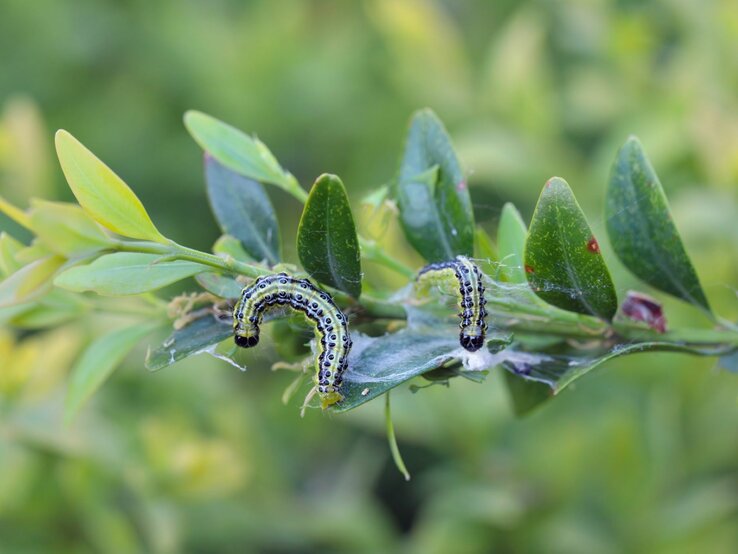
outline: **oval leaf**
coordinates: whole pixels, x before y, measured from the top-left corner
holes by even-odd
[[[684,300],[710,313],[710,307],[695,270],[687,254],[673,220],[663,188],[638,139],[631,136],[619,151],[612,169],[606,197],[606,217],[608,234],[615,253],[631,272],[653,287]]]
[[[323,174],[314,184],[307,201],[300,221],[297,239],[297,249],[300,260],[305,270],[318,281],[346,292],[357,299],[361,292],[361,271],[359,247],[354,223],[347,195],[343,184],[339,178],[333,175]]]
[[[55,253],[67,257],[83,252],[108,247],[113,243],[95,222],[80,207],[75,204],[34,200],[30,215],[31,226],[43,245]]]
[[[275,211],[262,185],[256,181],[242,176],[223,165],[208,154],[205,159],[207,190],[211,206],[222,231],[240,240],[244,248],[253,259],[258,261],[265,260],[272,266],[280,261],[280,233]]]
[[[617,299],[613,283],[600,251],[599,246],[569,186],[563,179],[555,177],[547,182],[539,198],[532,220],[525,249],[525,270],[528,281],[536,294],[545,301],[564,310],[593,315],[610,320],[617,310]]]
[[[201,353],[208,348],[217,344],[233,336],[233,327],[231,322],[222,322],[211,316],[206,316],[196,320],[181,329],[175,331],[157,348],[148,352],[145,364],[148,370],[154,371],[164,368],[190,356]]]
[[[187,111],[184,117],[184,123],[190,134],[199,145],[222,164],[241,175],[260,182],[273,184],[282,188],[303,202],[307,195],[299,186],[295,178],[281,167],[269,149],[260,141],[213,117],[198,111]]]
[[[473,256],[474,242],[474,219],[472,206],[465,179],[447,133],[442,123],[431,110],[426,109],[416,113],[412,119],[396,186],[395,195],[399,206],[401,223],[407,239],[414,248],[429,262],[449,261],[457,255]]]
[[[93,341],[81,356],[72,369],[65,402],[64,419],[66,424],[71,421],[85,401],[99,388],[137,343],[154,330],[157,325],[137,325],[123,330],[117,330],[102,336]]]
[[[62,288],[76,292],[93,291],[101,295],[110,296],[132,295],[155,290],[196,274],[208,271],[208,267],[190,261],[161,261],[161,256],[154,254],[130,253],[114,253],[100,257],[88,265],[72,267],[56,277],[54,284]]]
[[[169,242],[159,232],[149,217],[142,203],[125,182],[66,130],[60,130],[55,134],[56,148],[60,163],[68,183],[79,203],[98,223],[118,234],[127,237],[164,243]]]
[[[235,298],[239,297],[244,287],[245,286],[233,278],[215,273],[202,273],[195,277],[196,281],[207,291],[221,298]]]
[[[13,273],[0,283],[0,307],[15,306],[43,294],[49,288],[49,281],[52,276],[64,263],[64,259],[57,256],[49,256],[32,262]]]

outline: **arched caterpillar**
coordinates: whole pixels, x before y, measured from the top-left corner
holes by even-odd
[[[244,289],[234,308],[234,337],[237,345],[246,348],[255,346],[259,341],[259,328],[264,312],[272,307],[280,305],[290,307],[294,310],[302,312],[314,325],[320,337],[320,352],[316,360],[316,373],[314,378],[323,409],[343,399],[341,392],[342,376],[347,367],[348,355],[352,345],[348,329],[347,319],[328,294],[317,288],[305,279],[296,279],[284,273],[259,277],[254,283]]]
[[[453,280],[458,299],[460,326],[460,343],[462,347],[471,352],[477,351],[484,345],[487,326],[485,318],[487,314],[485,307],[486,301],[484,297],[485,288],[482,279],[482,273],[476,265],[468,259],[462,256],[457,256],[454,260],[450,261],[430,264],[421,269],[417,276],[415,286],[416,292],[422,293],[427,291],[431,286],[443,285]]]

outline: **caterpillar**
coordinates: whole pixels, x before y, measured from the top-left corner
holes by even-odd
[[[473,352],[478,350],[484,345],[487,327],[486,318],[487,313],[485,307],[486,301],[484,297],[485,288],[482,279],[482,273],[476,265],[468,259],[462,256],[457,256],[455,260],[430,264],[421,269],[418,274],[415,285],[416,292],[426,292],[432,286],[445,284],[454,279],[458,286],[457,290],[460,324],[460,333],[459,337],[461,346],[467,350]]]
[[[316,371],[314,378],[323,409],[344,399],[341,393],[342,377],[347,367],[348,355],[352,345],[348,329],[347,318],[335,304],[330,295],[319,289],[306,279],[297,279],[284,273],[259,277],[253,284],[243,289],[234,309],[234,341],[239,347],[249,348],[259,344],[259,328],[264,312],[275,306],[286,306],[303,313],[313,323],[320,338],[320,352],[315,361]]]

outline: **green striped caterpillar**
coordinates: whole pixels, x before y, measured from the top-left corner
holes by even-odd
[[[416,279],[415,290],[419,293],[426,293],[431,286],[445,285],[453,281],[458,301],[460,324],[460,343],[462,347],[471,352],[477,351],[484,345],[487,326],[485,318],[487,314],[485,307],[486,301],[484,297],[485,288],[482,279],[482,273],[474,262],[462,256],[457,256],[454,260],[450,261],[430,264],[421,269]]]
[[[264,312],[272,307],[286,306],[303,313],[313,323],[320,338],[319,354],[316,359],[315,383],[323,409],[342,400],[341,387],[343,374],[347,367],[348,355],[352,345],[348,329],[347,319],[328,294],[316,287],[306,279],[296,279],[284,273],[259,277],[253,284],[244,288],[234,308],[234,337],[237,345],[246,348],[255,346],[259,341],[259,328]]]

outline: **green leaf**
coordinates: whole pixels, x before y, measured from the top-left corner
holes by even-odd
[[[619,344],[605,351],[583,352],[579,349],[575,354],[570,355],[538,353],[511,354],[502,364],[507,370],[513,372],[517,377],[547,385],[555,395],[605,362],[621,356],[646,352],[674,352],[706,356],[712,356],[721,351],[716,347],[700,347],[661,341],[646,341],[648,342]]]
[[[353,218],[344,185],[337,176],[325,174],[318,178],[311,190],[300,221],[297,239],[298,256],[305,270],[318,281],[346,292],[357,299],[361,292],[361,270],[359,246]]]
[[[195,277],[196,281],[207,291],[221,298],[237,298],[245,287],[233,278],[214,273],[202,273]]]
[[[506,203],[503,207],[498,227],[497,241],[500,264],[500,275],[502,279],[508,282],[521,285],[527,285],[527,279],[524,267],[524,253],[527,234],[527,228],[517,208],[511,203]]]
[[[72,368],[70,380],[65,402],[64,419],[66,424],[70,423],[86,400],[99,388],[136,344],[155,329],[156,325],[139,325],[132,327],[114,331],[98,338],[90,344]]]
[[[497,250],[492,239],[486,231],[478,225],[475,231],[475,256],[478,258],[483,258],[487,263],[497,261]]]
[[[0,213],[3,213],[17,224],[27,229],[30,229],[30,221],[27,213],[9,202],[0,195]]]
[[[35,261],[19,269],[0,283],[0,307],[16,306],[39,296],[48,290],[50,277],[64,264],[64,259],[56,256],[50,256]]]
[[[205,350],[233,336],[233,327],[231,322],[222,322],[211,316],[205,316],[194,321],[181,329],[175,331],[157,348],[147,353],[145,365],[147,369],[154,371],[164,368],[192,355],[200,354]]]
[[[551,398],[553,393],[550,387],[543,383],[522,378],[511,371],[504,371],[504,376],[506,387],[508,391],[512,405],[513,411],[517,417],[522,417],[528,414],[547,400]]]
[[[256,261],[244,250],[243,245],[239,240],[232,236],[228,235],[223,235],[217,239],[217,240],[213,246],[213,252],[223,257],[223,256],[230,257],[236,260],[251,263]]]
[[[205,161],[207,189],[211,206],[222,231],[240,240],[245,250],[256,260],[266,260],[271,266],[280,261],[280,234],[276,214],[263,186],[259,182],[245,177],[233,171],[206,154]]]
[[[55,285],[65,289],[77,292],[92,291],[104,296],[120,296],[138,294],[158,289],[201,272],[208,271],[208,267],[190,261],[163,261],[159,255],[151,254],[121,252],[101,256],[90,264],[71,268],[58,275],[54,281]]]
[[[473,256],[474,242],[474,220],[472,206],[465,179],[444,126],[433,112],[427,109],[416,113],[412,119],[396,186],[395,194],[400,212],[400,220],[407,239],[416,250],[430,262],[446,261],[458,255]]]
[[[169,242],[157,229],[149,217],[142,203],[125,182],[67,131],[59,130],[56,134],[56,147],[61,166],[68,183],[79,203],[93,219],[108,229],[122,236],[163,243]]]
[[[109,247],[113,243],[110,239],[94,221],[78,206],[74,204],[33,200],[30,215],[31,227],[43,244],[54,253],[67,257],[83,252]]]
[[[29,246],[26,246],[15,254],[15,260],[22,265],[27,265],[40,259],[49,257],[54,253],[42,243],[38,238],[34,238]]]
[[[2,232],[0,235],[0,276],[5,277],[20,269],[21,265],[15,258],[18,253],[24,248],[24,245],[6,232]]]
[[[611,319],[617,310],[617,299],[613,283],[600,251],[599,246],[568,184],[562,179],[555,177],[547,182],[540,196],[532,220],[524,254],[526,278],[536,294],[548,303],[568,311],[595,315],[604,319]]]
[[[710,307],[695,270],[689,258],[673,220],[663,188],[638,139],[631,136],[618,153],[612,169],[606,197],[606,218],[608,234],[615,253],[630,271],[651,286],[710,312]]]
[[[20,305],[26,308],[12,318],[11,323],[14,327],[25,329],[39,329],[55,327],[63,323],[79,317],[86,312],[88,308],[79,298],[59,289],[52,289],[46,294],[28,304]]]
[[[184,123],[194,140],[208,153],[228,168],[250,179],[279,186],[303,202],[308,195],[299,186],[295,178],[281,167],[273,155],[265,145],[255,137],[251,137],[239,130],[213,117],[197,111],[187,111],[184,117]]]
[[[437,326],[436,329],[423,328],[419,329],[408,329],[373,339],[360,337],[369,343],[356,353],[352,352],[349,359],[349,369],[344,375],[344,382],[342,386],[343,400],[332,409],[341,412],[350,410],[414,378],[437,368],[449,361],[455,359],[460,350],[458,334],[453,332],[453,326]],[[489,346],[500,350],[508,342],[500,336],[490,335]]]

